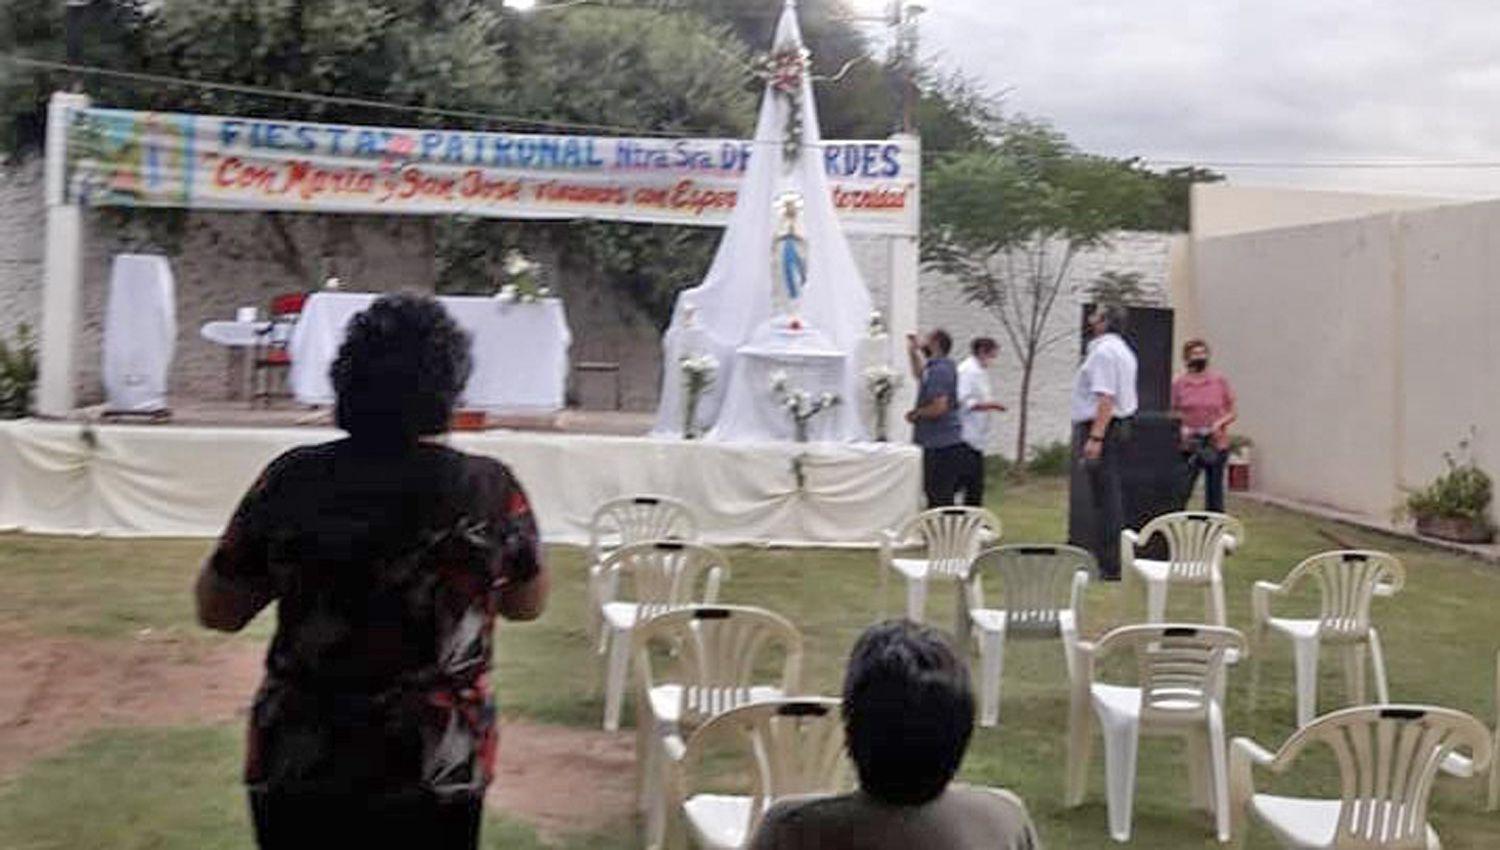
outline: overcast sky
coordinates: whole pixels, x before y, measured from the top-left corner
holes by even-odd
[[[1006,109],[1048,118],[1084,149],[1098,153],[1214,163],[1253,161],[1500,161],[1500,2],[1493,0],[999,0],[921,0],[929,9],[920,19],[923,56],[943,67],[961,69],[1005,96]],[[1467,196],[1500,194],[1500,169],[1255,169],[1220,166],[1235,182]]]

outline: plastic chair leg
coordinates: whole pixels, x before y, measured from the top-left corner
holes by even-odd
[[[1211,758],[1208,737],[1202,730],[1193,730],[1186,735],[1186,745],[1187,776],[1189,785],[1189,797],[1195,809],[1212,814],[1214,805],[1211,783]]]
[[[1228,843],[1231,837],[1231,814],[1228,790],[1228,759],[1222,712],[1215,706],[1209,710],[1208,734],[1209,753],[1211,758],[1212,798],[1216,826],[1217,838],[1220,843]]]
[[[1297,701],[1297,720],[1299,727],[1304,726],[1313,720],[1316,713],[1319,652],[1320,642],[1315,639],[1310,640],[1294,639],[1293,643]]]
[[[1377,630],[1371,626],[1368,635],[1368,643],[1376,689],[1377,697],[1381,704],[1388,704],[1390,700],[1388,687],[1387,674],[1382,644]]]
[[[1147,623],[1159,623],[1164,622],[1167,592],[1167,582],[1147,579],[1146,583],[1147,597]]]
[[[629,630],[608,628],[609,653],[606,675],[605,710],[603,728],[607,731],[618,731],[629,664],[630,638]]]
[[[1489,777],[1486,811],[1493,812],[1500,808],[1500,760],[1493,760]],[[1500,750],[1500,746],[1494,749]]]
[[[1116,842],[1129,842],[1131,833],[1139,737],[1138,724],[1126,722],[1116,726],[1101,723],[1105,744],[1107,807],[1111,836]]]
[[[925,578],[909,578],[907,585],[907,617],[914,622],[920,623],[924,622],[924,614],[926,605],[927,587],[927,582]]]
[[[1221,579],[1216,573],[1213,577],[1209,590],[1210,614],[1210,624],[1218,626],[1227,626],[1226,606],[1224,588]]]
[[[1070,688],[1075,675],[1075,657],[1078,638],[1077,640],[1076,626],[1065,622],[1060,626],[1061,640],[1063,648],[1065,667]]]
[[[1087,703],[1075,699],[1070,709],[1065,798],[1065,806],[1074,807],[1082,804],[1085,795],[1094,739],[1094,716]]]
[[[982,630],[979,635],[980,652],[982,672],[981,683],[981,726],[993,727],[998,724],[1005,644],[1005,632]]]

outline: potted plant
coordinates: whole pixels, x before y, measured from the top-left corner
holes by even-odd
[[[1251,452],[1254,442],[1248,437],[1237,434],[1230,435],[1228,451],[1229,455],[1226,466],[1228,488],[1232,491],[1240,492],[1249,490],[1251,485]]]
[[[1489,543],[1495,538],[1495,528],[1487,513],[1492,499],[1492,483],[1488,474],[1478,467],[1469,453],[1470,439],[1465,439],[1458,444],[1462,460],[1450,451],[1443,454],[1446,469],[1428,487],[1410,494],[1406,501],[1406,509],[1413,519],[1419,534],[1462,543]]]

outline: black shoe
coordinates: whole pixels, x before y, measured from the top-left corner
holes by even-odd
[[[1121,582],[1121,575],[1118,573],[1101,573],[1099,579],[1102,582]]]

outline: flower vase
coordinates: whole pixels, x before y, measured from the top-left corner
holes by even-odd
[[[695,388],[690,387],[687,392],[684,407],[684,415],[682,427],[683,439],[692,440],[697,438],[696,419],[696,412],[699,402],[700,392]]]
[[[888,441],[888,402],[885,402],[877,400],[875,406],[875,441],[884,443]]]
[[[800,416],[794,417],[795,431],[795,438],[797,443],[804,443],[808,442],[808,420]]]

